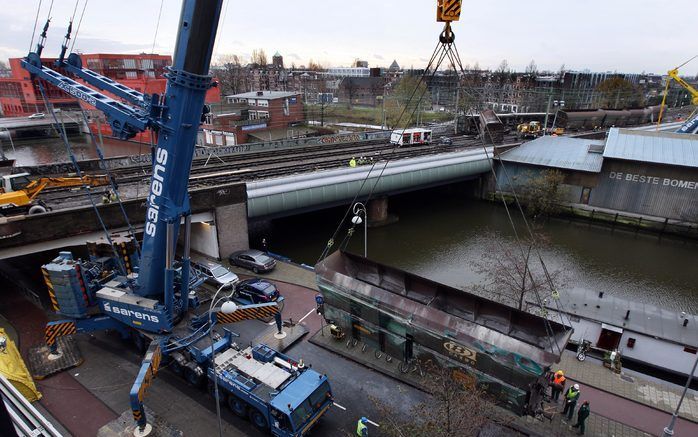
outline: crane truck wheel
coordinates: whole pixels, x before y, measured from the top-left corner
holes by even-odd
[[[256,408],[251,408],[249,413],[249,417],[254,427],[263,432],[267,431],[269,428],[269,424],[266,417],[260,412]]]
[[[195,368],[189,367],[184,368],[184,376],[188,383],[195,387],[202,387],[204,382],[204,375],[202,371],[196,367]]]
[[[30,215],[38,214],[47,212],[47,208],[42,205],[34,205],[29,208],[28,213]]]
[[[247,404],[235,396],[230,394],[227,400],[228,405],[231,411],[236,415],[243,418],[247,417]]]

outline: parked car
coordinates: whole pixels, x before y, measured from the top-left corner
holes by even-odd
[[[239,277],[237,275],[221,265],[211,261],[204,261],[202,262],[195,262],[195,268],[206,276],[206,281],[218,287],[227,286],[235,287],[240,281]]]
[[[268,281],[258,278],[253,278],[251,279],[243,280],[236,286],[236,295],[249,300],[255,304],[271,302],[279,300],[280,295],[275,285]]]
[[[40,119],[45,118],[45,114],[43,113],[35,113],[29,116],[28,115],[28,119]]]
[[[230,264],[249,269],[256,273],[272,271],[276,265],[276,261],[263,252],[258,250],[251,249],[247,250],[239,251],[232,253],[229,257]]]
[[[447,145],[449,146],[453,144],[451,138],[445,136],[441,136],[439,142],[440,145]]]

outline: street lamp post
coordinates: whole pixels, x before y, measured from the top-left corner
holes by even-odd
[[[565,104],[564,100],[560,100],[558,103],[558,101],[554,101],[554,105],[556,108],[554,119],[552,125],[551,132],[554,133],[555,129],[556,121],[560,108],[564,108]]]
[[[362,202],[358,202],[354,204],[353,209],[354,217],[352,217],[352,223],[359,225],[363,222],[364,224],[364,257],[367,258],[367,213],[366,208]],[[363,214],[363,221],[360,215]]]
[[[216,299],[220,291],[229,284],[225,284],[218,288],[218,289],[212,298],[208,313],[209,331],[209,338],[212,350],[211,355],[213,374],[214,393],[219,432],[219,437],[223,437],[220,407],[220,402],[215,359],[215,350],[213,338],[213,330],[212,313],[216,303]],[[230,314],[237,310],[237,306],[234,302],[227,300],[221,306],[221,313]],[[225,299],[226,297],[220,298]]]
[[[663,433],[664,431],[663,437],[670,437],[674,435],[674,430],[675,423],[678,417],[679,411],[685,396],[693,378],[693,376],[698,366],[698,356],[697,356],[692,369],[688,376],[687,381],[680,399],[678,403],[675,411],[672,416],[671,420],[668,426],[664,428]]]

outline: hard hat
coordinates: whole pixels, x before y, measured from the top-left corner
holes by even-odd
[[[368,421],[369,420],[365,417],[363,417],[360,419],[363,424],[366,424]]]
[[[574,384],[573,388],[576,390],[579,390],[580,389],[579,384]]]
[[[562,376],[563,374],[564,376],[564,372],[562,370],[558,370],[556,373],[556,375]]]

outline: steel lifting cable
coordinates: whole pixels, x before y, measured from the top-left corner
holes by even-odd
[[[81,14],[78,23],[70,48],[70,53],[73,53],[74,47],[79,33],[86,8],[87,5],[89,0],[85,0]]]
[[[29,52],[33,51],[32,50],[33,43],[35,36],[36,28],[38,23],[38,19],[40,12],[42,1],[43,0],[39,0],[39,4],[38,5],[34,24],[33,29],[32,36],[30,41]]]
[[[46,109],[50,111],[54,120],[55,124],[61,128],[60,134],[72,163],[76,170],[77,176],[82,179],[83,176],[67,137],[67,133],[64,124],[60,123],[52,106],[48,100],[41,80],[38,81],[40,92],[45,105]],[[81,185],[83,189],[87,191],[87,196],[98,219],[108,241],[113,251],[122,274],[126,275],[126,269],[112,240],[107,228],[95,203],[88,185],[83,181]]]
[[[326,245],[316,263],[318,263],[326,257],[331,249],[343,223],[344,223],[364,187],[377,163],[375,160],[374,162],[370,167],[359,188],[354,196],[345,213],[334,232],[331,238]],[[441,44],[437,43],[427,66],[426,73],[439,53],[442,48]],[[424,76],[421,76],[419,81],[408,100],[408,105],[411,100],[419,87]],[[399,116],[397,123],[398,125],[403,116],[406,111],[408,106],[407,104]],[[400,147],[397,145],[388,152],[388,154],[393,154]],[[382,151],[378,156],[378,158],[382,158],[383,154]],[[384,165],[387,166],[389,158]]]
[[[543,303],[532,275],[529,267],[529,258],[525,256],[522,243],[516,226],[503,194],[502,192],[502,199],[508,219],[512,227],[517,245],[521,253],[522,258],[526,264],[525,265],[524,276],[528,272],[529,277],[534,288],[533,293],[542,309],[544,308]],[[553,341],[554,336],[554,332],[546,315],[544,324],[551,352],[554,352],[555,346],[560,353],[562,351],[556,341]],[[451,51],[451,47],[456,45],[450,43],[448,48],[452,56],[451,60],[457,62],[459,68],[463,74],[465,74],[459,54],[456,46],[455,53]],[[487,157],[489,155],[484,141],[485,129],[490,136],[492,135],[485,123],[480,134],[484,151]],[[495,186],[500,185],[494,169],[494,159],[492,159],[490,169],[495,182]],[[550,283],[551,289],[554,290],[554,286],[544,266],[546,274],[546,278]],[[531,243],[538,253],[537,247],[534,245],[535,241],[530,230],[532,242]],[[539,258],[542,263],[542,259],[539,253]],[[492,157],[494,158],[494,147]]]
[[[443,44],[439,43],[423,74],[414,89],[403,111],[398,120],[398,125],[408,106],[422,82],[427,75],[435,58],[439,57],[438,61],[430,77],[433,78],[444,59],[447,55],[447,51],[443,49]],[[390,161],[390,156],[384,164],[367,196],[367,201],[371,199],[378,184]],[[340,246],[343,249],[348,243],[349,238],[353,235],[356,226],[354,223]],[[371,166],[364,181],[367,182],[377,163],[375,161]],[[350,210],[364,185],[362,184],[349,208]],[[419,104],[428,90],[427,87],[422,93],[419,98]],[[410,115],[410,120],[419,107],[419,106],[415,107]],[[389,153],[393,154],[399,145],[392,149]],[[407,129],[403,127],[403,133]],[[346,214],[342,221],[346,220]],[[440,53],[441,49],[445,52]]]
[[[164,3],[164,0],[162,0],[159,8],[153,40],[151,50],[151,55],[154,54],[154,49],[156,44],[161,18],[162,11]],[[151,153],[151,158],[154,152],[155,146],[153,138],[154,131],[152,129],[148,134]],[[144,96],[147,92],[147,87],[149,78],[144,69],[144,81],[143,90]],[[145,167],[143,161],[139,159],[140,163],[140,168],[143,174],[146,174]],[[138,198],[140,194],[140,182],[136,184],[136,198]],[[143,143],[139,141],[139,156],[142,155],[142,151]],[[153,60],[153,74],[155,74],[155,66]]]
[[[111,188],[115,194],[122,214],[127,224],[129,234],[136,243],[137,241],[135,230],[130,222],[128,215],[125,210],[115,179],[111,174],[107,166],[105,161],[102,147],[97,142],[92,132],[89,128],[88,119],[84,110],[85,109],[81,109],[81,113],[85,124],[88,128],[90,138],[97,152],[100,163],[102,168],[105,172],[110,182]],[[98,134],[100,139],[100,143],[103,143],[101,129],[98,125]],[[140,245],[136,244],[136,248],[139,259],[141,258]]]
[[[390,159],[388,159],[377,177],[368,195],[367,200],[371,198],[377,185],[386,169]],[[438,62],[431,76],[433,77],[447,54],[445,51],[440,57]],[[421,104],[421,101],[428,90],[427,87],[420,96],[419,101]],[[410,118],[412,117],[419,107],[419,104],[412,112]],[[415,88],[415,93],[418,88],[421,80]],[[420,78],[423,79],[424,75]],[[403,135],[405,129],[403,129]],[[405,110],[407,108],[407,104],[406,106]],[[374,169],[372,167],[371,171]]]

